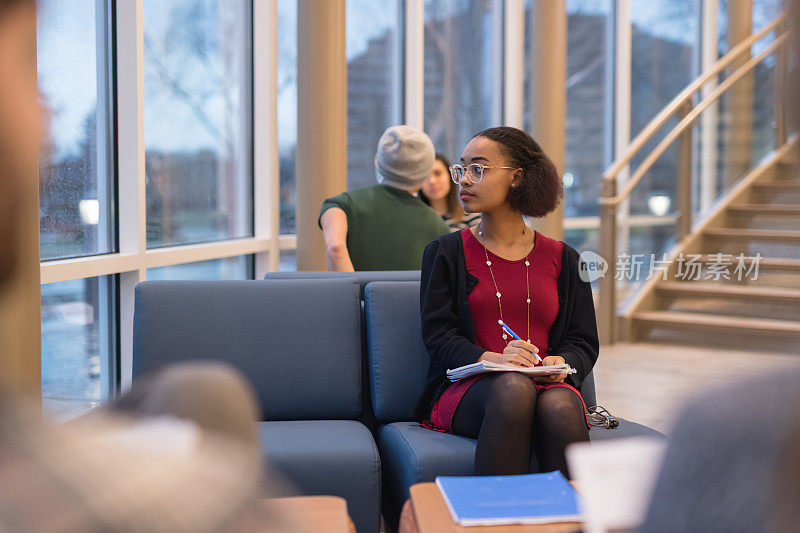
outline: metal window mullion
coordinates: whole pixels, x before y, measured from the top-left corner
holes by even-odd
[[[615,40],[615,60],[614,67],[615,75],[614,98],[614,139],[615,159],[622,157],[626,150],[630,141],[630,134],[632,63],[632,33],[630,13],[630,0],[617,0],[615,6],[614,28]],[[619,236],[617,247],[617,253],[628,251],[629,231],[628,217],[630,212],[630,200],[626,200],[620,204],[617,214],[618,220]],[[617,176],[617,192],[623,189],[629,177],[629,169],[627,165]],[[614,258],[605,258],[610,262]]]
[[[702,114],[700,125],[700,171],[699,175],[700,185],[700,211],[702,212],[710,208],[716,196],[716,182],[718,151],[718,106],[716,102]],[[703,0],[701,11],[701,33],[700,37],[701,45],[700,73],[707,71],[718,60],[718,24],[719,4],[718,0]],[[717,84],[716,77],[702,87],[700,93],[702,99],[706,98],[715,88]]]
[[[132,341],[134,294],[133,289],[137,283],[146,279],[145,253],[146,249],[145,149],[144,142],[143,91],[143,69],[144,61],[142,0],[116,1],[116,24],[117,140],[118,198],[123,200],[118,202],[118,219],[119,253],[135,257],[135,269],[119,274],[120,382],[123,392],[130,386],[132,374]]]
[[[145,269],[222,259],[243,255],[269,253],[275,240],[270,239],[244,238],[242,239],[233,239],[217,242],[152,249],[146,251],[145,264]]]
[[[424,129],[424,0],[406,0],[405,33],[405,104],[404,108],[405,114],[405,123],[420,129]]]
[[[254,237],[261,240],[268,239],[270,243],[268,251],[255,254],[255,279],[261,279],[267,272],[277,270],[279,263],[278,243],[280,227],[280,177],[277,120],[277,69],[278,65],[277,16],[277,0],[253,2],[252,42],[253,46],[253,119]]]
[[[503,60],[504,66],[504,87],[500,88],[503,92],[503,121],[505,125],[522,129],[524,124],[524,82],[525,50],[524,35],[525,17],[524,0],[506,0],[504,18],[505,29],[504,56]]]
[[[115,251],[117,247],[115,214],[116,210],[115,183],[115,132],[116,124],[114,108],[115,81],[113,77],[115,73],[113,4],[111,0],[95,0],[96,86],[97,97],[96,114],[96,140],[97,144],[96,171],[96,197],[99,208],[99,217],[97,227],[97,245],[100,252]],[[117,309],[113,276],[98,277],[98,345],[100,364],[100,400],[106,401],[117,393]]]
[[[390,90],[391,95],[390,108],[391,124],[399,124],[404,122],[405,111],[405,54],[406,26],[407,26],[405,0],[399,0],[396,5],[396,13],[399,24],[393,33],[393,45],[391,48],[391,67],[390,81],[391,85]]]

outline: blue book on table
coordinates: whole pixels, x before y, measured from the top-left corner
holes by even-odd
[[[559,471],[550,473],[501,476],[481,476],[437,477],[436,482],[455,522],[462,526],[514,524],[532,524],[556,522],[575,522],[581,520],[577,495],[573,487]]]

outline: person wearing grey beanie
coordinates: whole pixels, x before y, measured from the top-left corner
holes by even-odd
[[[379,184],[415,192],[421,188],[422,184],[429,175],[433,167],[435,159],[435,150],[432,141],[424,132],[407,125],[389,127],[380,138],[377,151],[374,160],[377,179]]]
[[[432,170],[435,159],[434,145],[428,135],[416,128],[405,124],[387,128],[379,140],[374,162],[378,185],[349,191],[325,200],[322,205],[318,222],[325,239],[328,270],[352,271],[357,270],[416,270],[420,268],[423,249],[431,240],[449,231],[448,227],[434,210],[415,196]]]

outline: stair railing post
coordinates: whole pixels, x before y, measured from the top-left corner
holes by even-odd
[[[692,179],[694,163],[693,152],[693,126],[689,126],[680,136],[678,143],[677,182],[678,217],[677,226],[677,237],[679,242],[691,232],[692,218]],[[681,120],[693,110],[693,103],[690,98],[681,107],[679,113]]]
[[[600,218],[599,237],[599,254],[609,264],[604,276],[598,279],[598,296],[599,300],[598,313],[598,330],[600,342],[604,344],[613,344],[616,339],[616,288],[615,275],[616,271],[617,205],[613,203],[600,202],[599,211]],[[616,175],[603,180],[601,187],[601,199],[612,200],[616,195]]]

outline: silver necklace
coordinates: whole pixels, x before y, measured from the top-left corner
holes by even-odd
[[[492,268],[492,263],[489,258],[486,246],[483,238],[482,221],[478,229],[478,233],[484,252],[486,265],[488,266],[493,283],[496,291],[495,295],[498,301],[498,305],[500,318],[498,321],[498,325],[504,324],[502,308],[501,296]],[[527,316],[527,342],[531,344],[530,337],[530,313],[531,303],[529,281],[529,268],[530,264],[526,255],[524,262],[526,278],[526,294]],[[500,326],[500,330],[503,340],[507,342],[508,336],[504,329]],[[523,237],[525,234],[525,228],[523,228]]]

